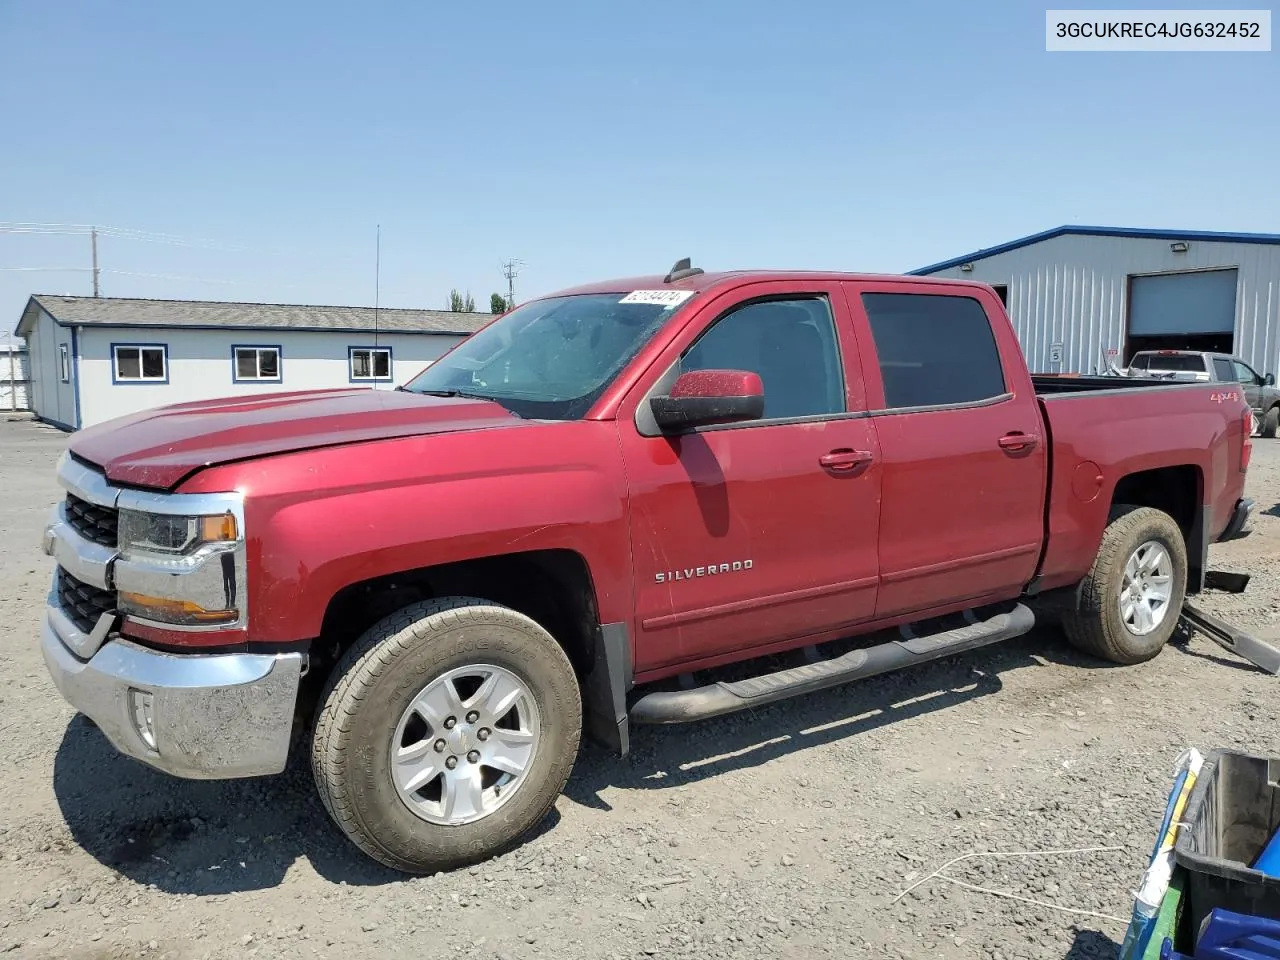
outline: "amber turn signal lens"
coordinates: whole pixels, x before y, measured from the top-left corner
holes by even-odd
[[[190,601],[169,599],[122,591],[118,598],[125,614],[138,616],[166,623],[185,624],[209,624],[235,622],[240,615],[237,609],[208,610]]]
[[[200,518],[200,539],[204,542],[228,542],[237,540],[237,526],[235,518],[230,512],[219,516],[205,516]]]

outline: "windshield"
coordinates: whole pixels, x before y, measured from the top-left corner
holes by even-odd
[[[660,291],[649,297],[671,302],[644,302],[646,292],[576,295],[533,301],[502,317],[456,347],[404,387],[410,392],[467,396],[493,400],[519,416],[537,419],[575,420],[583,416],[622,369],[690,295],[685,291]]]

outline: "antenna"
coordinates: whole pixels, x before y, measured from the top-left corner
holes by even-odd
[[[378,327],[380,296],[380,224],[378,224],[376,229],[375,262],[375,295],[374,318],[374,346],[378,347]],[[370,362],[373,362],[372,357]]]
[[[512,259],[502,264],[504,275],[508,282],[508,310],[514,309],[515,305],[514,284],[514,280],[518,273],[517,267],[524,265],[522,261],[516,259]]]
[[[690,258],[686,257],[678,260],[664,279],[663,283],[670,283],[687,278],[705,273],[701,268],[692,267]]]

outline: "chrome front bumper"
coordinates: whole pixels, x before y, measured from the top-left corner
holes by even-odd
[[[303,654],[169,654],[148,649],[117,636],[106,640],[87,661],[77,658],[57,632],[66,620],[51,606],[42,624],[41,641],[44,660],[59,692],[71,705],[91,719],[118,751],[171,775],[193,779],[223,779],[275,774],[286,767],[303,659]]]

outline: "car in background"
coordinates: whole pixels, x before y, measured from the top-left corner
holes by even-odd
[[[1132,359],[1127,369],[1127,376],[1191,381],[1239,384],[1243,388],[1246,401],[1253,412],[1253,434],[1267,438],[1275,438],[1280,424],[1280,389],[1276,388],[1274,374],[1260,375],[1238,357],[1221,353],[1173,350],[1139,351]]]

